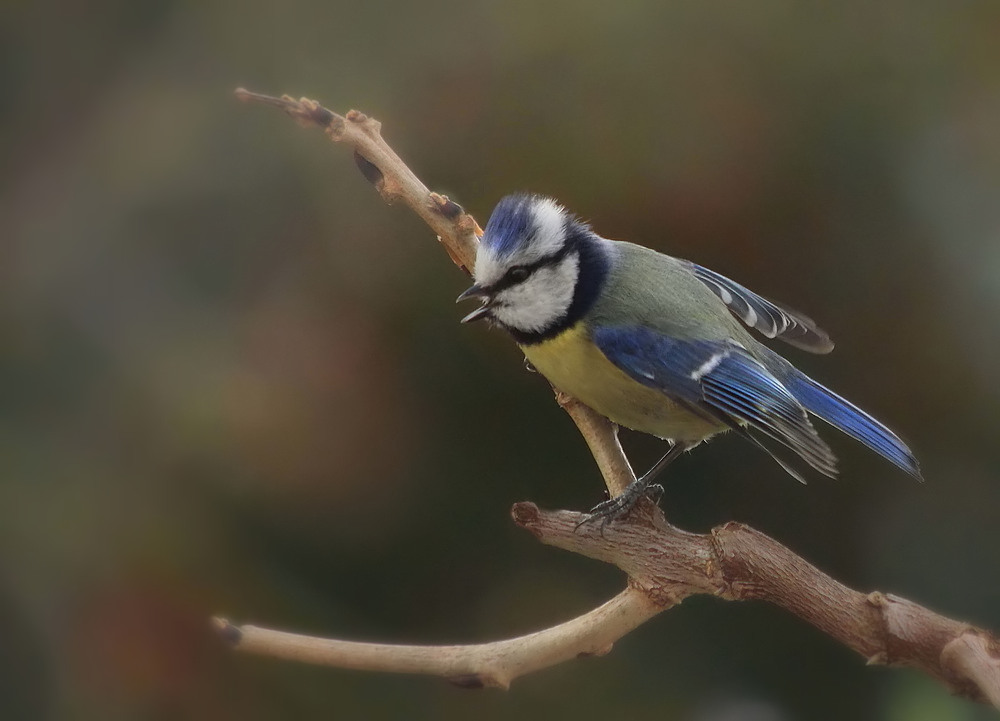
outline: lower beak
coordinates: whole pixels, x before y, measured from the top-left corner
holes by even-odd
[[[491,300],[488,291],[477,284],[474,284],[456,298],[456,303],[475,298],[483,300],[484,304],[461,319],[462,323],[472,322],[488,316],[491,308]]]
[[[460,323],[466,323],[482,319],[483,318],[489,316],[491,309],[490,304],[486,303],[461,319]]]

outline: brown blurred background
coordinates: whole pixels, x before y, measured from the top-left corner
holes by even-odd
[[[453,298],[466,286],[425,227],[403,207],[386,207],[354,168],[348,153],[275,112],[234,102],[233,87],[315,97],[337,111],[360,108],[384,122],[384,134],[429,186],[461,201],[483,224],[501,195],[521,188],[555,195],[607,236],[633,240],[704,264],[815,317],[839,342],[832,357],[787,356],[897,429],[915,447],[928,481],[922,486],[830,428],[823,431],[842,458],[842,478],[797,485],[760,452],[732,437],[717,440],[672,467],[663,503],[674,523],[699,532],[730,518],[761,528],[850,585],[899,593],[961,619],[1000,629],[1000,385],[1000,5],[994,2],[520,2],[185,2],[166,0],[85,3],[12,1],[0,5],[0,285],[4,341],[0,367],[0,715],[4,719],[680,719],[684,721],[969,720],[993,717],[914,672],[873,668],[809,627],[767,606],[694,599],[627,636],[606,658],[571,663],[518,681],[510,692],[463,692],[435,679],[360,674],[228,654],[206,630],[210,615],[351,639],[433,643],[474,642],[524,633],[586,611],[620,590],[624,580],[617,570],[539,545],[508,521],[515,500],[582,510],[600,499],[601,482],[583,444],[540,378],[523,372],[517,350],[502,334],[460,324]],[[651,463],[661,448],[648,438],[623,439],[637,467]]]

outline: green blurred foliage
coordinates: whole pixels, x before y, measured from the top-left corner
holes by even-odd
[[[672,467],[663,504],[674,522],[696,531],[733,518],[765,530],[850,585],[900,593],[958,618],[1000,629],[1000,455],[996,369],[1000,363],[1000,6],[993,2],[593,2],[125,2],[12,2],[0,5],[0,285],[4,339],[0,365],[0,704],[3,719],[646,718],[689,720],[984,719],[991,715],[912,672],[872,668],[816,631],[771,608],[694,599],[627,636],[607,658],[571,663],[518,681],[510,692],[462,692],[434,679],[367,675],[229,654],[207,630],[210,615],[353,639],[436,643],[473,642],[526,632],[584,612],[621,589],[615,569],[542,547],[510,526],[507,508],[523,498],[551,507],[584,508],[600,499],[601,483],[583,445],[541,379],[523,372],[516,348],[500,334],[459,326],[453,299],[465,284],[422,224],[402,208],[387,208],[354,169],[347,153],[274,112],[235,103],[233,87],[315,97],[335,110],[362,109],[384,122],[384,134],[429,186],[453,196],[484,222],[497,198],[517,188],[550,193],[593,222],[598,231],[699,261],[816,317],[839,341],[832,357],[788,356],[898,429],[918,451],[928,483],[920,487],[856,444],[827,433],[843,461],[842,479],[797,486],[763,455],[731,438],[717,439]],[[624,441],[638,467],[656,458],[658,443],[629,435]]]

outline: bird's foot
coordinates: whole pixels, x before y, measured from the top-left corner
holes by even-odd
[[[599,521],[601,532],[610,523],[618,520],[628,515],[642,497],[647,497],[655,506],[662,497],[664,490],[663,485],[646,483],[642,479],[638,479],[629,484],[621,494],[597,504],[575,525],[577,529],[584,525]]]

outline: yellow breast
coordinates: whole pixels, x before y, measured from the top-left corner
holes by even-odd
[[[723,426],[708,421],[679,406],[662,393],[637,382],[611,363],[591,341],[583,323],[578,323],[550,340],[521,347],[531,364],[554,385],[620,425],[667,439],[687,441],[699,441],[722,430]]]

